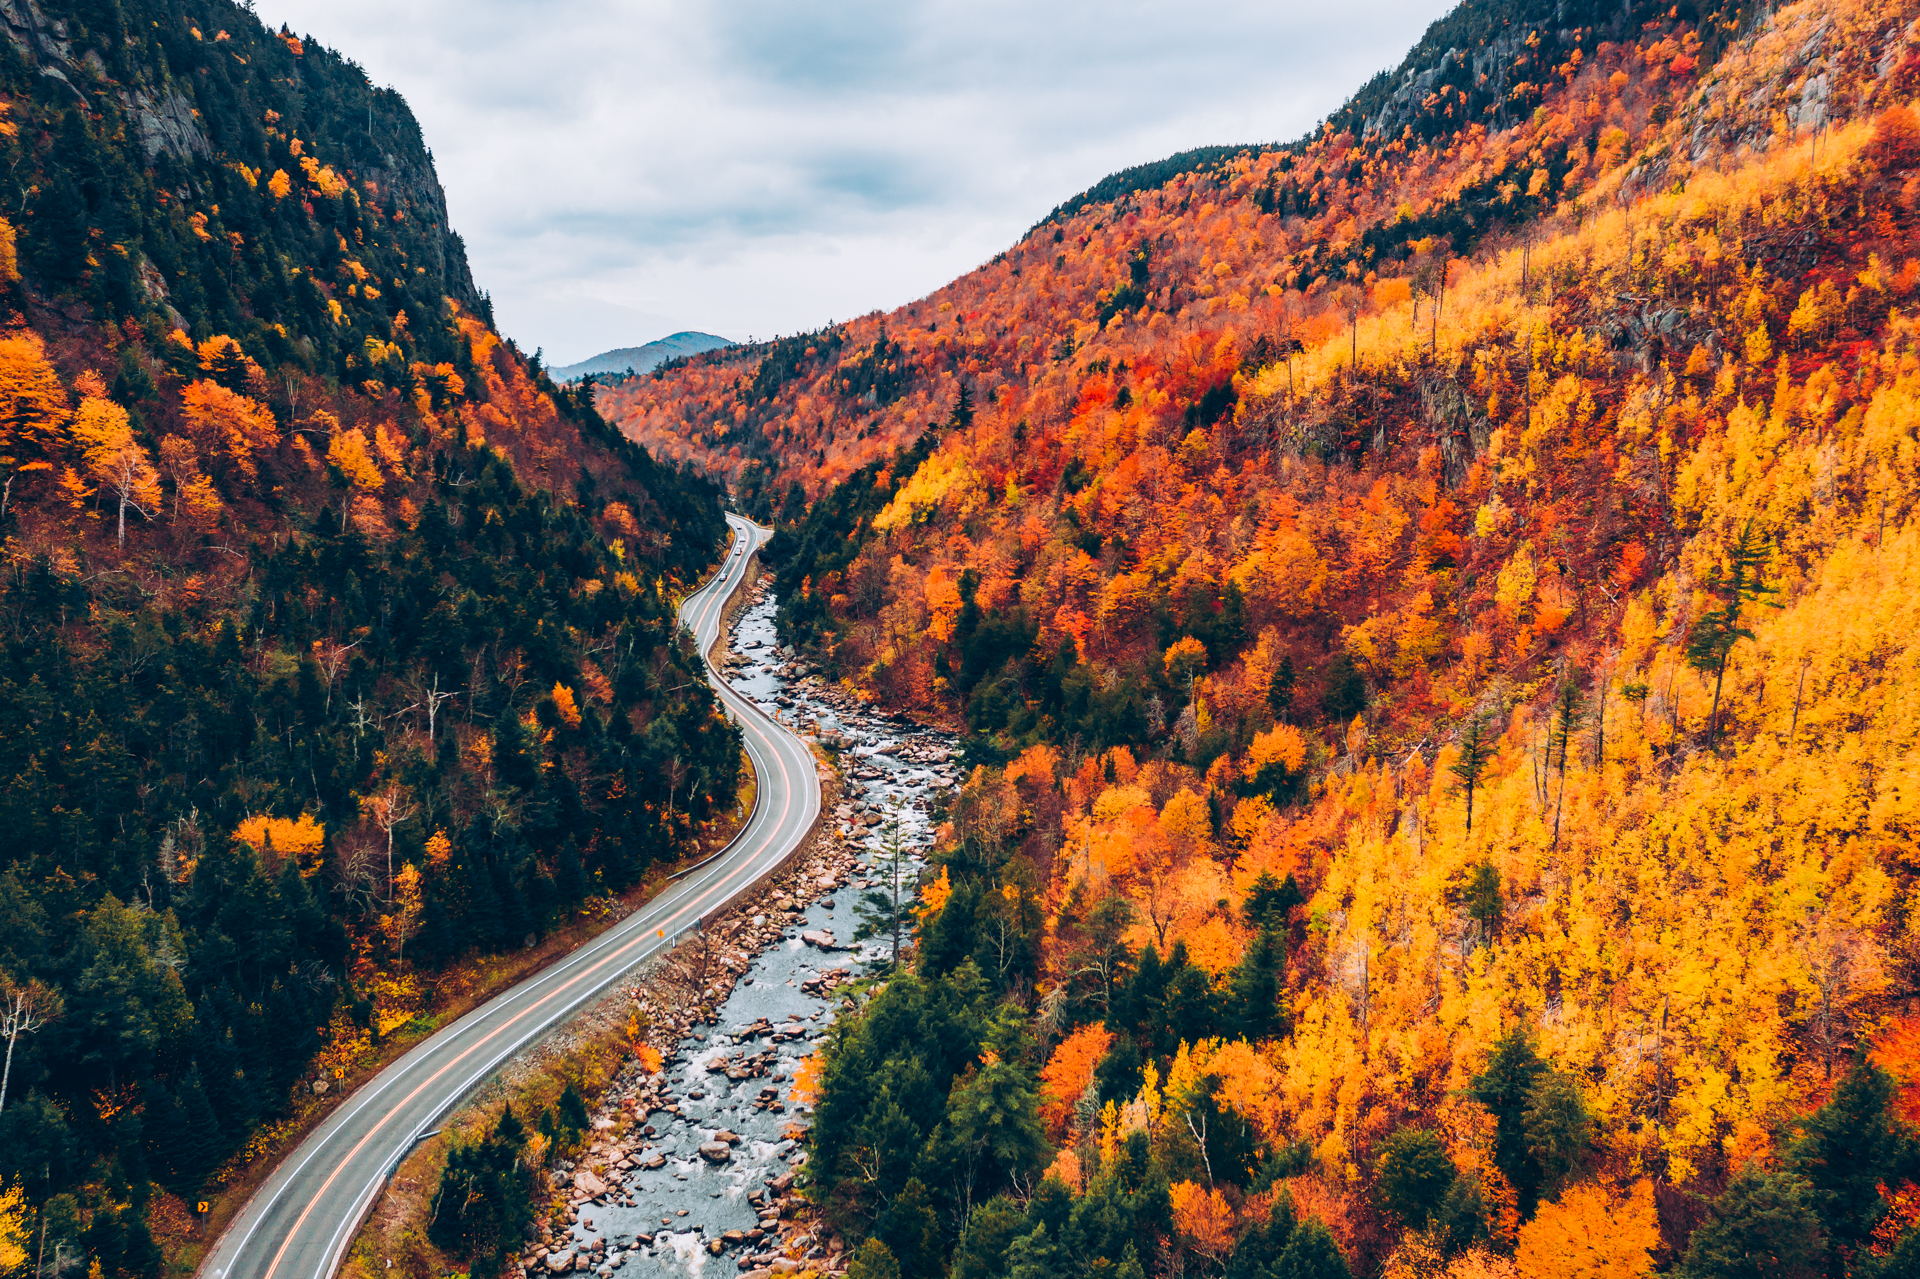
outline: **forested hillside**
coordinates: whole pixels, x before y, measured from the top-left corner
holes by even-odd
[[[673,622],[673,597],[711,564],[725,533],[715,486],[652,459],[603,423],[585,396],[556,387],[491,330],[412,114],[350,62],[221,0],[23,0],[7,7],[0,59],[0,317],[0,920],[0,1271],[10,1268],[22,1211],[48,1252],[108,1277],[158,1274],[163,1234],[303,1097],[428,1009],[439,971],[461,955],[518,949],[678,852],[690,822],[733,804],[739,749]]]
[[[1305,142],[1125,174],[1068,204],[997,260],[901,311],[666,370],[602,397],[606,412],[651,447],[712,466],[783,528],[773,547],[787,637],[827,671],[888,704],[966,726],[977,771],[952,806],[922,910],[915,964],[843,1023],[822,1061],[809,1181],[828,1221],[861,1244],[860,1275],[1460,1276],[1912,1274],[1920,1249],[1920,1019],[1916,1019],[1914,609],[1920,569],[1920,250],[1920,9],[1908,0],[1806,0],[1770,11],[1467,4]]]

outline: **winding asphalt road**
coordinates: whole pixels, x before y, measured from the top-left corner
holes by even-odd
[[[740,728],[757,778],[756,806],[744,830],[721,852],[688,870],[646,906],[560,961],[432,1035],[366,1083],[289,1154],[247,1204],[198,1269],[202,1279],[331,1279],[360,1222],[402,1157],[467,1095],[516,1054],[772,870],[804,839],[819,812],[820,794],[813,758],[805,745],[730,688],[710,666],[709,679]],[[729,514],[736,541],[719,573],[681,605],[680,617],[695,633],[703,658],[718,636],[726,602],[767,531]]]

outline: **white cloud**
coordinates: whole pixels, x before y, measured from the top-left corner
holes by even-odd
[[[827,7],[786,0],[556,0],[536,6],[492,0],[257,0],[259,16],[335,47],[407,97],[432,149],[479,286],[491,292],[502,329],[558,364],[688,327],[739,337],[795,331],[918,297],[1004,249],[1056,205],[1112,171],[1200,145],[1293,139],[1342,102],[1370,73],[1395,63],[1445,5],[1438,0],[1358,0],[1335,9],[1234,0],[1037,4],[998,0],[851,0]]]

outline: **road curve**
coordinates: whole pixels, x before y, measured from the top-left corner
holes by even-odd
[[[555,964],[437,1032],[364,1084],[296,1148],[288,1153],[215,1245],[197,1271],[201,1279],[331,1279],[363,1216],[402,1157],[461,1100],[510,1058],[773,869],[804,839],[819,812],[820,790],[809,748],[735,692],[709,665],[707,675],[741,732],[758,781],[756,806],[744,830],[724,850],[687,871],[646,906]],[[720,629],[726,603],[767,531],[731,514],[735,543],[714,579],[683,602],[679,614],[698,639],[703,662]]]

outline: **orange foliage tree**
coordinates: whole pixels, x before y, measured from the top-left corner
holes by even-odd
[[[1111,1047],[1114,1037],[1103,1024],[1095,1023],[1077,1028],[1056,1047],[1041,1072],[1041,1116],[1057,1140],[1065,1133],[1093,1078],[1095,1069]]]
[[[271,412],[264,406],[213,381],[201,380],[190,384],[181,392],[181,413],[200,448],[226,459],[238,474],[250,481],[257,477],[257,453],[279,444],[280,432]]]

